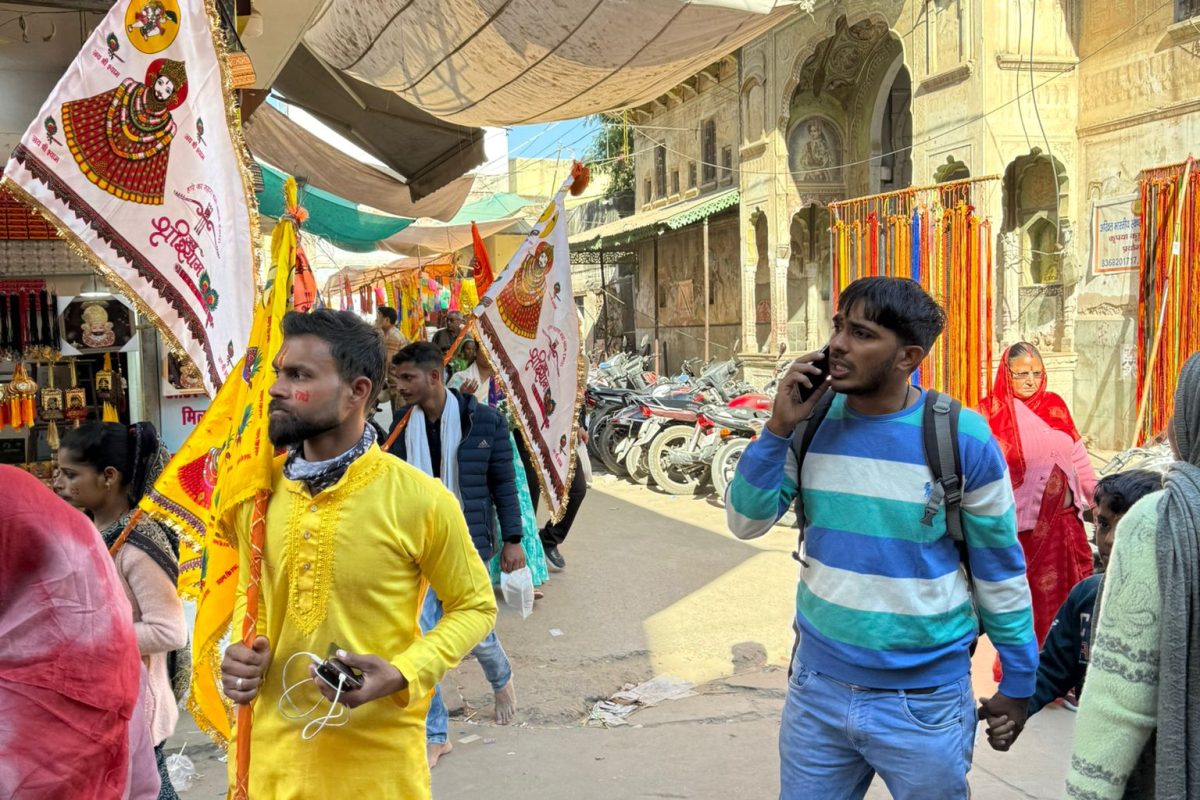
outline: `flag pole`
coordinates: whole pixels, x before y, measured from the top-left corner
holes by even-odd
[[[444,355],[443,366],[448,365],[451,359],[468,333],[473,330],[476,318],[472,315],[465,323],[463,328],[454,342]],[[401,432],[405,429],[412,412],[411,405],[403,417],[391,433],[382,447],[383,452],[388,452],[391,448]]]
[[[260,594],[261,567],[265,532],[265,518],[269,494],[263,490],[255,493],[251,530],[250,570],[246,593],[246,612],[243,620],[242,643],[248,648],[252,648],[257,635],[257,623]],[[237,722],[237,766],[234,800],[248,800],[248,778],[250,762],[251,736],[253,717],[253,707],[249,704],[238,705]]]
[[[139,506],[134,511],[121,533],[109,549],[110,555],[115,558],[118,552],[122,547],[135,527],[141,519],[144,512]]]

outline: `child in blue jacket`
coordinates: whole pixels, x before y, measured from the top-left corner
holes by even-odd
[[[1102,571],[1083,580],[1074,587],[1056,615],[1041,651],[1035,692],[1029,701],[1029,716],[1034,715],[1045,706],[1073,692],[1076,699],[1081,695],[1090,655],[1094,619],[1099,615],[1099,601],[1103,591],[1104,574],[1113,546],[1117,524],[1131,506],[1143,497],[1162,488],[1162,475],[1148,470],[1130,470],[1105,477],[1096,485],[1093,510],[1096,543],[1099,553]]]

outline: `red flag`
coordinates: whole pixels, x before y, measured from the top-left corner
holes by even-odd
[[[472,264],[475,280],[477,293],[481,298],[493,282],[494,278],[488,255],[476,224],[472,221],[472,231],[474,254]]]
[[[296,260],[293,281],[293,305],[296,311],[307,312],[313,307],[317,293],[317,287],[315,279],[306,255],[301,247],[296,247]]]

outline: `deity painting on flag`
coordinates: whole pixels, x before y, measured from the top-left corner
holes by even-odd
[[[153,321],[176,354],[194,363],[210,395],[232,370],[249,336],[256,267],[258,222],[248,155],[239,134],[215,0],[120,0],[96,27],[14,150],[4,172],[4,185],[50,220],[80,255]]]
[[[118,198],[148,205],[162,205],[171,145],[177,131],[171,112],[186,100],[188,88],[185,64],[167,59],[158,59],[148,68],[144,83],[128,77],[116,88],[94,97],[65,103],[62,107],[62,130],[67,145],[84,175],[93,183]]]
[[[584,364],[580,356],[580,327],[571,287],[570,265],[564,198],[574,178],[570,176],[501,275],[496,278],[475,310],[483,350],[491,361],[529,450],[553,516],[557,519],[562,513],[575,464],[578,415]]]

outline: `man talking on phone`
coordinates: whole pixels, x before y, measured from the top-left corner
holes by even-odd
[[[288,453],[277,460],[264,540],[258,636],[251,649],[235,642],[226,651],[221,667],[224,693],[235,703],[255,705],[248,793],[255,800],[344,797],[377,800],[425,800],[430,797],[430,775],[425,755],[425,718],[435,684],[492,629],[497,608],[489,577],[473,546],[458,501],[441,483],[381,451],[367,418],[385,377],[383,335],[349,311],[320,310],[283,317],[283,342],[272,366],[277,377],[270,390],[269,438]],[[241,582],[235,620],[244,615],[251,515],[246,508],[230,524],[241,542]],[[441,599],[445,615],[423,636],[417,621],[428,585]],[[228,761],[232,772],[237,759],[232,747]]]
[[[781,800],[860,800],[878,773],[896,800],[966,800],[978,716],[986,717],[992,747],[1006,751],[1020,732],[1035,684],[1037,657],[1030,598],[1005,460],[984,419],[968,409],[957,412],[958,473],[963,483],[960,511],[964,548],[951,537],[944,507],[928,515],[934,477],[927,458],[923,424],[928,393],[913,384],[913,375],[945,327],[945,312],[915,281],[892,278],[868,278],[853,282],[841,293],[828,350],[796,359],[780,380],[771,417],[761,437],[747,447],[728,490],[727,515],[730,530],[742,540],[765,534],[799,496],[798,522],[804,535],[797,556],[803,566],[796,596],[796,641],[780,732]],[[976,710],[970,681],[970,655],[981,625],[997,649],[1005,673],[997,694]],[[817,423],[806,451],[792,446],[798,425]]]

